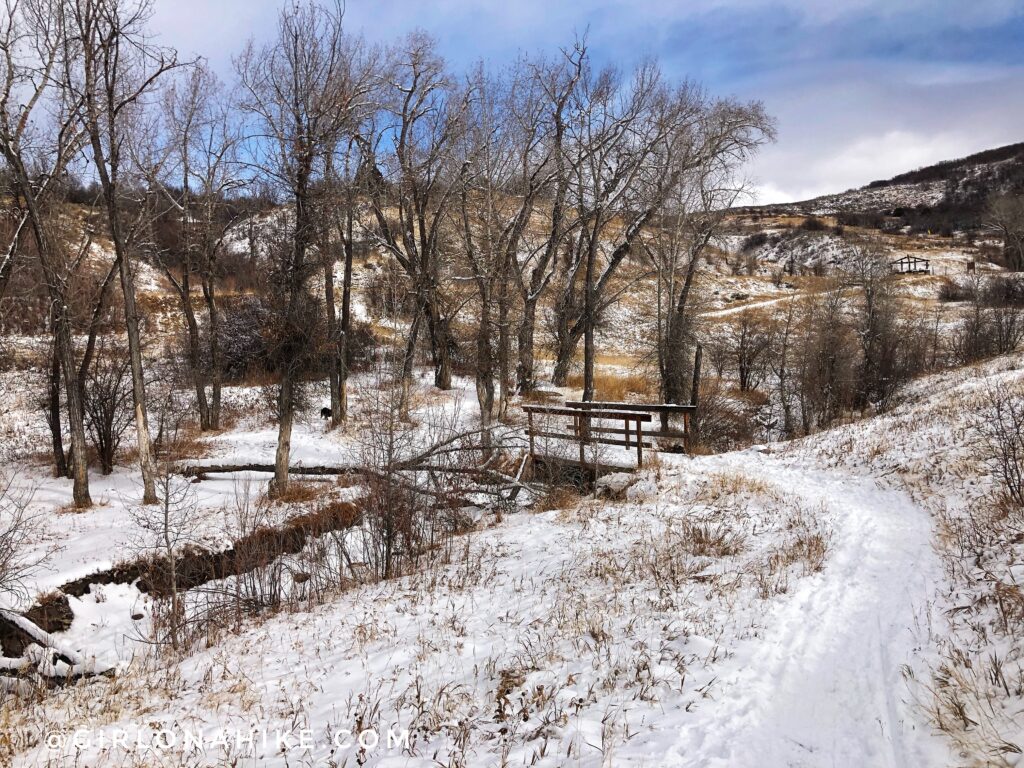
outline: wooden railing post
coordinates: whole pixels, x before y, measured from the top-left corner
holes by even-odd
[[[531,462],[535,461],[535,451],[534,432],[533,415],[532,411],[527,411],[528,423],[529,447],[529,453]]]
[[[642,468],[643,456],[643,444],[642,421],[637,417],[636,422],[637,452],[637,456],[638,468]],[[627,434],[628,432],[628,424],[627,426]]]
[[[577,433],[579,436],[579,457],[580,465],[585,468],[586,467],[585,454],[585,443],[584,418],[587,418],[587,431],[589,431],[589,414],[585,412],[581,412]]]

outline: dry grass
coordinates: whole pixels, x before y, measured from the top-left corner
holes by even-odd
[[[736,556],[744,550],[745,536],[740,532],[733,530],[724,523],[707,521],[693,522],[684,520],[677,533],[668,537],[674,545],[695,556],[718,558]]]
[[[807,576],[820,571],[824,566],[829,549],[831,536],[821,523],[822,514],[816,514],[795,503],[791,512],[784,522],[786,537],[781,545],[768,553],[764,559],[753,566],[753,575],[759,596],[764,600],[788,592],[791,578],[795,570],[799,576]]]
[[[272,500],[280,504],[301,504],[313,501],[324,495],[323,484],[309,481],[299,481],[291,479],[285,489],[274,496]]]
[[[634,372],[624,373],[607,371],[595,371],[595,400],[624,402],[633,399],[657,399],[659,390],[658,383],[652,378],[644,374]],[[567,386],[576,389],[583,389],[583,374],[571,374],[567,380]]]
[[[736,496],[747,495],[751,497],[758,497],[769,500],[778,500],[779,496],[776,489],[758,478],[736,472],[714,472],[707,475],[701,498],[711,504],[727,496]]]
[[[582,497],[576,489],[566,486],[551,486],[546,493],[538,498],[534,506],[534,511],[541,512],[570,509],[576,508],[579,504]]]
[[[204,433],[193,422],[180,430],[175,437],[164,445],[159,447],[161,459],[172,462],[178,462],[204,458],[209,455],[211,448],[210,443],[204,439]]]

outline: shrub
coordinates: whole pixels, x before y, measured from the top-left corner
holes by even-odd
[[[939,289],[938,298],[939,302],[954,302],[969,301],[975,299],[975,293],[973,287],[963,285],[953,280],[945,279]]]
[[[1024,307],[1024,278],[1018,275],[1002,276],[993,278],[987,282],[982,290],[980,299],[982,304],[989,307]]]
[[[125,348],[107,344],[101,336],[95,359],[86,377],[83,390],[83,405],[87,430],[98,456],[103,474],[110,474],[113,470],[115,457],[124,434],[133,421],[132,381],[130,371],[130,358]]]
[[[764,232],[759,232],[748,236],[743,241],[741,247],[741,251],[746,254],[767,244],[769,240],[768,234]]]
[[[1024,389],[1000,386],[990,390],[987,394],[986,402],[976,426],[985,447],[985,459],[1000,483],[1008,499],[1018,507],[1024,507]]]
[[[802,221],[798,228],[805,231],[824,231],[828,229],[827,225],[820,219],[814,216],[810,216]]]

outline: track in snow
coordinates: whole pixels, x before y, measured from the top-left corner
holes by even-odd
[[[908,692],[900,670],[917,648],[915,629],[919,612],[926,608],[941,575],[932,544],[932,524],[929,515],[901,492],[880,489],[873,481],[833,472],[789,468],[772,458],[757,456],[756,474],[816,506],[824,505],[834,526],[830,552],[823,572],[797,581],[766,618],[763,636],[743,644],[694,722],[680,734],[663,765],[777,768],[785,766],[848,766],[852,768],[913,768],[944,763],[945,748],[905,703]],[[712,467],[751,473],[752,452],[705,460]]]

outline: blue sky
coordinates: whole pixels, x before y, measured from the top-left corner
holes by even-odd
[[[553,51],[587,29],[594,58],[627,67],[643,56],[655,55],[670,74],[698,79],[714,94],[761,100],[778,121],[779,137],[747,170],[760,202],[775,202],[843,190],[929,163],[1024,139],[1024,0],[774,0],[679,0],[672,2],[649,0],[503,0],[346,0],[346,24],[383,44],[418,26],[435,35],[452,66],[459,69],[481,58],[497,64],[511,60],[520,51]],[[277,17],[279,0],[155,0],[153,25],[162,43],[207,58],[226,80],[231,79],[231,58],[249,37],[268,38]]]

